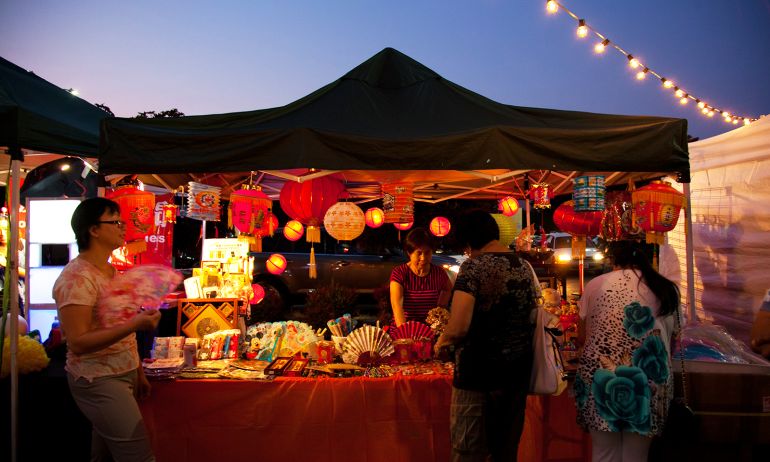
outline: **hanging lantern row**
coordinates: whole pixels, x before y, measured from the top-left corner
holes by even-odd
[[[574,181],[573,192],[574,209],[576,212],[603,211],[605,208],[605,185],[604,176],[598,175],[577,176]]]
[[[235,227],[239,232],[238,239],[248,242],[250,251],[262,252],[262,238],[272,236],[275,229],[271,220],[272,212],[272,200],[262,192],[260,186],[243,185],[241,189],[232,193],[230,197],[230,203],[228,211],[228,227]]]
[[[324,218],[324,225],[329,235],[338,240],[343,241],[353,240],[362,234],[364,230],[366,221],[364,213],[356,204],[348,202],[338,202],[328,209]]]
[[[155,196],[151,192],[143,191],[134,186],[124,186],[107,193],[106,197],[114,201],[119,205],[121,219],[125,224],[126,254],[135,255],[146,251],[147,247],[145,238],[152,230],[154,223]]]
[[[450,231],[451,225],[450,221],[446,218],[442,216],[439,216],[432,219],[429,225],[429,229],[432,234],[438,237],[443,237],[447,235]]]
[[[387,182],[382,184],[384,223],[405,223],[414,221],[414,198],[413,194],[414,184],[403,182]]]
[[[383,210],[376,207],[374,207],[367,210],[365,214],[365,221],[366,225],[372,228],[378,228],[382,226],[385,222],[385,216]]]
[[[505,216],[509,217],[513,216],[517,213],[519,209],[518,200],[511,196],[507,196],[499,201],[498,206],[499,211]]]

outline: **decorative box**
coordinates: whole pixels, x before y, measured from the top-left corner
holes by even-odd
[[[283,375],[286,370],[289,366],[292,361],[293,357],[277,357],[265,368],[264,373],[267,375],[271,375],[278,376]]]
[[[283,375],[290,377],[298,377],[302,376],[302,374],[309,361],[307,358],[294,358],[289,365],[284,371]]]

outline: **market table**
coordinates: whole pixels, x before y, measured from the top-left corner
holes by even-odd
[[[450,452],[449,429],[449,406],[451,394],[451,377],[443,375],[395,376],[385,378],[279,378],[273,381],[203,380],[154,381],[152,396],[140,404],[158,461],[262,460],[267,461],[448,461]],[[570,397],[565,393],[558,397],[531,396],[528,401],[526,422],[520,448],[520,460],[588,460],[590,455],[589,437],[576,426],[574,405]]]

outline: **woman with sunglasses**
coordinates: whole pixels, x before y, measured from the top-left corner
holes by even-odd
[[[54,285],[53,296],[56,302],[59,320],[67,345],[66,369],[71,392],[79,408],[93,424],[91,457],[95,460],[136,461],[150,461],[154,459],[136,398],[149,395],[150,386],[144,375],[138,355],[135,332],[154,329],[160,320],[160,313],[156,310],[141,311],[131,319],[116,325],[109,325],[100,315],[100,303],[106,294],[116,270],[108,261],[112,251],[122,246],[125,239],[125,227],[120,217],[118,204],[105,198],[92,198],[84,201],[75,209],[71,221],[79,249],[79,255],[67,264]]]

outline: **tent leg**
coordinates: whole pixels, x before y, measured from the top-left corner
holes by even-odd
[[[690,183],[686,181],[683,185],[683,190],[685,197],[685,205],[684,209],[685,215],[685,236],[686,258],[686,278],[687,290],[686,301],[688,310],[687,315],[689,323],[697,321],[696,303],[694,281],[694,250],[692,230],[692,219],[691,196]]]
[[[18,431],[17,427],[18,417],[18,360],[17,362],[19,332],[18,319],[19,314],[18,293],[18,253],[19,231],[19,218],[20,160],[12,160],[11,165],[11,198],[10,231],[6,272],[6,277],[10,278],[9,296],[10,312],[9,318],[10,324],[10,364],[11,386],[11,462],[17,462],[17,449]]]

